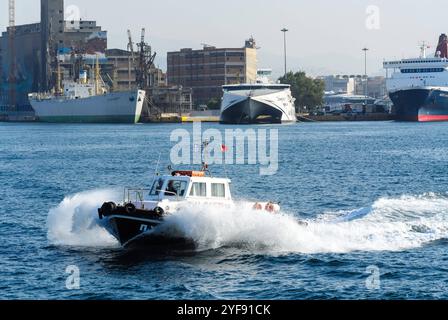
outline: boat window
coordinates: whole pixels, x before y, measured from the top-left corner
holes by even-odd
[[[212,183],[212,197],[225,198],[225,184]]]
[[[149,195],[152,196],[157,196],[159,195],[161,190],[162,190],[163,184],[164,183],[163,179],[159,179],[155,181],[152,187]]]
[[[192,186],[190,194],[190,196],[195,197],[206,197],[206,183],[194,183]]]
[[[184,181],[170,180],[165,191],[165,196],[171,197],[176,196],[182,197],[185,196],[187,186],[187,182]]]

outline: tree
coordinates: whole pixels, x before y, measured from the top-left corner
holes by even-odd
[[[221,107],[221,102],[220,100],[216,98],[211,98],[207,104],[208,109],[211,110],[219,110]]]
[[[285,84],[291,85],[292,96],[296,99],[295,104],[297,110],[304,110],[305,108],[309,111],[314,111],[316,107],[323,105],[324,101],[325,84],[323,80],[307,77],[305,72],[300,71],[295,73],[290,72],[284,76],[279,79],[280,83]]]

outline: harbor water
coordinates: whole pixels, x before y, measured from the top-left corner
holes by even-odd
[[[275,176],[261,176],[257,165],[212,166],[214,176],[228,175],[232,180],[233,196],[238,199],[263,199],[281,202],[282,212],[278,215],[201,208],[193,212],[184,212],[170,222],[197,244],[198,250],[149,252],[145,250],[123,250],[99,224],[96,210],[104,201],[121,199],[124,187],[149,186],[161,152],[161,168],[169,165],[169,153],[174,144],[170,139],[171,132],[180,127],[192,131],[192,124],[116,125],[84,125],[0,123],[0,290],[0,299],[448,299],[448,123],[340,122],[253,127],[279,130],[279,169]],[[79,289],[67,285],[70,270],[79,270]],[[225,129],[230,127],[203,123],[203,128]],[[307,226],[296,221],[307,221]]]

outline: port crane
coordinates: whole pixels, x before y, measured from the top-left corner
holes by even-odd
[[[146,29],[142,27],[141,36],[141,41],[136,45],[139,49],[139,67],[140,73],[137,77],[137,82],[139,83],[153,85],[148,82],[148,78],[154,65],[154,62],[157,54],[156,52],[152,53],[152,48],[149,44],[145,42]]]
[[[136,82],[137,86],[141,89],[145,89],[152,84],[149,83],[149,76],[154,65],[154,62],[157,54],[152,52],[152,48],[149,44],[145,42],[146,29],[144,27],[141,32],[141,37],[140,42],[136,44],[137,48],[137,53],[134,49],[134,44],[131,32],[132,31],[128,30],[128,51],[130,52],[132,61],[134,67],[136,78]]]
[[[128,44],[127,48],[131,55],[131,58],[134,69],[135,74],[136,84],[139,89],[145,90],[149,93],[149,88],[153,85],[150,78],[151,72],[154,66],[154,62],[157,54],[156,52],[152,52],[152,48],[145,40],[146,33],[146,29],[142,27],[141,33],[140,42],[136,44],[137,52],[135,51],[134,44],[131,31],[129,30],[127,31],[128,37]],[[150,108],[160,113],[162,112],[153,104],[147,93],[145,100]]]

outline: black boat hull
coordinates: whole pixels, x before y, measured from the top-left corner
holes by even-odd
[[[157,227],[161,223],[159,222],[141,219],[134,219],[129,217],[113,215],[109,217],[108,216],[109,230],[114,237],[119,241],[122,246],[128,246],[139,237],[145,233]]]
[[[131,205],[131,210],[125,206],[120,206],[116,207],[113,203],[111,207],[106,203],[102,208],[98,210],[99,216],[101,220],[106,219],[106,227],[111,234],[118,240],[123,247],[129,247],[144,243],[147,245],[166,245],[180,240],[168,238],[163,236],[155,236],[151,235],[150,231],[158,227],[164,222],[163,213],[152,210],[136,209]]]
[[[254,100],[250,98],[244,100],[233,105],[222,111],[221,115],[220,124],[225,124],[281,124],[282,120],[283,112],[279,110],[274,107],[268,105]]]
[[[390,93],[390,97],[395,107],[396,118],[398,121],[425,122],[448,121],[448,91],[438,90],[440,89],[420,88],[404,90],[402,90]]]

